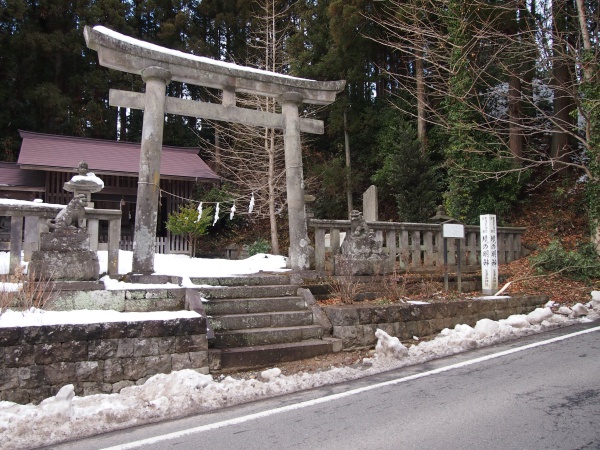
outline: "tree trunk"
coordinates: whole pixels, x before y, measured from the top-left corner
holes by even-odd
[[[576,0],[576,2],[578,13],[578,17],[583,44],[584,50],[591,50],[591,41],[589,32],[587,26],[587,22],[586,11],[585,7],[584,0]],[[584,74],[588,75],[585,70],[585,64],[584,67]]]
[[[521,83],[519,77],[512,74],[509,78],[508,99],[509,127],[509,147],[515,161],[515,163],[518,163],[523,154],[523,140],[521,122]]]
[[[584,0],[576,0],[579,24],[583,45],[583,57],[581,63],[585,82],[591,82],[594,74],[594,68],[592,62],[587,60],[587,58],[592,56],[588,54],[592,49],[590,36],[587,25],[586,9],[585,8]],[[586,123],[586,141],[590,143],[591,135],[591,124],[589,120]]]
[[[278,236],[276,210],[275,197],[276,199],[275,190],[275,131],[270,129],[265,129],[265,145],[269,160],[268,165],[268,196],[269,214],[271,241],[271,253],[275,255],[280,255]]]
[[[415,57],[416,79],[417,101],[417,127],[418,137],[421,142],[422,147],[422,151],[424,154],[427,150],[426,117],[425,118],[426,110],[426,97],[424,77],[423,50],[417,50]]]
[[[351,161],[350,146],[348,130],[347,123],[347,114],[344,110],[344,134],[345,150],[346,168],[347,172],[346,176],[347,192],[347,198],[348,216],[350,219],[353,208],[352,186],[351,169]]]
[[[587,25],[587,20],[584,0],[576,0],[580,32],[583,43],[583,49],[581,61],[584,80],[587,84],[593,82],[593,78],[595,69],[593,62],[587,59],[592,57],[590,54],[592,47],[590,36]],[[600,219],[592,220],[590,221],[591,229],[591,240],[597,253],[600,255]],[[588,117],[586,124],[586,140],[589,144],[592,138],[591,133],[592,118]]]
[[[572,141],[571,134],[574,124],[572,114],[575,110],[575,104],[573,98],[573,93],[570,88],[573,84],[573,77],[569,68],[566,49],[568,42],[572,39],[569,35],[570,31],[567,26],[567,18],[569,7],[569,0],[554,0],[552,4],[552,11],[554,23],[553,58],[553,79],[552,86],[554,90],[554,126],[550,156],[559,160],[564,160],[572,149]]]
[[[127,112],[126,108],[121,107],[120,109],[119,107],[119,140],[124,142],[127,141]]]
[[[557,61],[554,70],[554,104],[554,128],[550,156],[557,159],[562,160],[566,159],[566,154],[572,150],[572,140],[569,132],[573,127],[573,118],[571,114],[575,109],[574,103],[568,88],[570,81],[570,76],[568,67],[564,61]]]
[[[218,176],[221,171],[221,151],[220,132],[220,128],[215,128],[214,137],[215,141],[214,148],[214,167],[213,169]]]

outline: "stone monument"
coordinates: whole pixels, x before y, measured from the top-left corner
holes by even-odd
[[[87,183],[80,179],[87,174],[87,164],[81,162],[79,174],[69,182],[65,183],[65,189],[73,188],[74,195],[72,200],[58,213],[54,219],[48,220],[48,232],[40,234],[40,249],[33,252],[27,271],[37,279],[59,281],[86,281],[97,280],[99,275],[99,262],[96,252],[90,251],[90,241],[85,219],[85,208],[88,204],[89,195],[100,190],[103,186],[93,180]],[[80,173],[85,170],[85,174]]]
[[[375,185],[371,185],[363,194],[363,215],[366,221],[370,222],[374,222],[379,220],[378,213],[378,197],[377,188]]]
[[[368,229],[366,222],[359,211],[353,210],[351,214],[351,232],[347,234],[340,248],[341,254],[335,256],[335,274],[348,276],[353,275],[376,275],[385,273],[386,259],[382,247],[382,243],[376,239],[375,235],[372,231]]]

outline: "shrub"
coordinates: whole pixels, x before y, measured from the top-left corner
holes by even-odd
[[[587,281],[600,278],[600,258],[590,242],[580,246],[577,250],[572,251],[568,251],[564,249],[559,241],[553,240],[548,247],[529,259],[538,272],[560,273],[572,279],[583,281]]]
[[[212,222],[212,217],[213,208],[205,208],[200,219],[198,216],[198,211],[195,205],[191,204],[180,206],[179,211],[170,215],[167,220],[166,227],[170,232],[176,235],[182,235],[190,243],[190,257],[195,256],[196,247],[198,238],[206,234],[209,226]]]
[[[251,244],[247,246],[247,251],[249,256],[252,256],[256,254],[263,253],[269,253],[271,249],[270,243],[266,239],[260,238]]]

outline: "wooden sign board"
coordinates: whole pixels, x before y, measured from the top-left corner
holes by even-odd
[[[465,238],[464,225],[460,224],[443,224],[443,238],[454,238],[463,239]]]

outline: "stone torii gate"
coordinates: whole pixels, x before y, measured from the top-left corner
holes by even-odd
[[[88,47],[98,52],[100,65],[125,72],[141,75],[146,85],[145,94],[111,89],[109,95],[109,105],[144,110],[134,238],[132,269],[134,273],[149,274],[154,273],[154,249],[157,221],[161,154],[165,113],[176,114],[284,130],[285,162],[290,241],[289,253],[292,270],[309,269],[309,243],[306,220],[300,132],[322,134],[325,128],[322,121],[299,117],[298,106],[302,103],[325,105],[335,102],[336,94],[344,89],[345,81],[322,82],[292,77],[214,60],[161,47],[120,34],[101,26],[90,27],[85,26],[84,35]],[[223,90],[222,105],[166,96],[166,86],[171,80]],[[276,98],[282,107],[281,115],[236,107],[236,92],[253,94]]]

